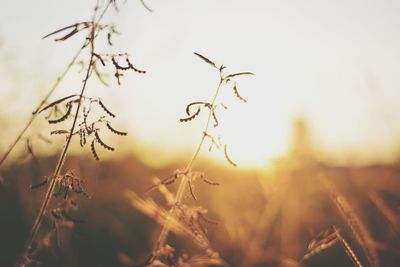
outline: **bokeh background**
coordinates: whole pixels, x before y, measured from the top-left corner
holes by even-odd
[[[124,194],[128,189],[142,195],[152,184],[152,176],[166,177],[178,168],[184,167],[201,137],[206,116],[188,123],[180,123],[187,104],[194,101],[207,101],[212,97],[219,78],[218,73],[192,54],[197,51],[232,72],[253,71],[257,76],[238,79],[239,92],[249,101],[244,104],[237,99],[229,86],[222,89],[221,101],[230,108],[219,115],[220,125],[212,132],[228,145],[230,157],[238,164],[237,168],[230,167],[221,151],[208,152],[207,143],[195,168],[222,185],[215,188],[201,182],[196,187],[199,201],[184,200],[208,209],[210,217],[220,222],[217,226],[207,225],[207,235],[228,266],[354,266],[338,242],[307,260],[301,261],[310,249],[310,242],[326,230],[339,229],[365,266],[374,265],[374,255],[381,266],[396,266],[400,256],[400,182],[400,112],[398,102],[400,98],[400,22],[398,1],[244,1],[214,1],[146,0],[154,12],[147,11],[139,1],[117,1],[120,11],[111,10],[105,17],[105,22],[114,23],[121,34],[113,37],[113,51],[128,51],[136,66],[147,71],[145,75],[133,73],[124,76],[119,87],[110,72],[108,88],[93,79],[89,84],[88,94],[102,98],[116,115],[112,125],[129,133],[127,137],[103,136],[115,148],[116,152],[100,151],[102,161],[96,162],[91,156],[89,148],[81,149],[76,141],[64,169],[72,169],[85,180],[90,199],[81,198],[81,208],[76,213],[84,222],[62,230],[61,244],[56,245],[51,237],[38,259],[43,266],[130,266],[145,259],[154,244],[160,229],[155,222],[134,208]],[[4,153],[82,42],[83,33],[62,43],[40,38],[50,32],[77,22],[90,20],[94,1],[23,1],[2,3],[0,10],[0,129],[0,156]],[[0,170],[0,266],[13,266],[38,209],[45,189],[30,190],[29,186],[40,181],[52,172],[64,139],[49,134],[59,126],[49,126],[43,115],[34,124]],[[78,91],[84,74],[78,63],[56,91],[52,100]],[[196,251],[194,245],[173,235],[171,241],[181,251]],[[153,191],[152,196],[162,204],[162,196]],[[354,215],[359,223],[350,222],[349,213]],[[27,140],[35,154],[28,153]],[[177,184],[171,184],[170,191],[176,190]],[[100,49],[109,49],[105,43]]]

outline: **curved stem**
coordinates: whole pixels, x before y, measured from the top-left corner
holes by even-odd
[[[51,88],[36,108],[34,112],[32,112],[31,118],[30,118],[25,126],[20,132],[2,157],[0,161],[0,167],[5,161],[9,155],[21,139],[25,133],[34,121],[38,115],[38,111],[42,108],[54,92],[58,87],[62,80],[63,80],[70,70],[75,63],[77,59],[83,50],[85,48],[82,46],[77,52],[70,62],[67,66],[63,73],[59,76],[51,87]]]
[[[213,98],[211,102],[211,107],[209,111],[208,117],[204,128],[202,136],[198,145],[191,159],[188,163],[183,173],[184,174],[180,182],[175,198],[175,204],[180,203],[182,200],[188,182],[188,178],[187,174],[191,171],[192,166],[198,157],[206,137],[206,134],[209,128],[213,110],[214,105],[217,99],[223,81],[222,77],[219,82],[215,93]],[[165,224],[164,224],[156,244],[156,250],[164,245],[168,235],[170,227],[171,219],[175,216],[176,206],[177,205],[173,205],[170,210]]]
[[[76,62],[81,53],[86,47],[87,43],[85,42],[78,50],[67,66],[63,72],[56,80],[53,84],[50,89],[45,96],[41,101],[32,114],[30,118],[24,127],[19,133],[15,139],[11,144],[0,160],[0,167],[5,161],[26,132],[32,124],[38,115],[38,111],[43,107],[58,87],[62,81],[69,72]],[[97,20],[96,24],[100,22],[100,21],[104,16],[107,10],[111,3],[111,0],[104,9]],[[97,33],[95,37],[97,37]]]
[[[59,176],[63,167],[72,138],[73,134],[77,121],[82,101],[78,101],[78,105],[75,113],[73,123],[71,127],[65,144],[63,149],[61,153],[54,172],[45,196],[40,209],[39,213],[36,218],[24,247],[24,251],[23,255],[22,260],[23,261],[28,257],[30,249],[35,239],[40,227],[46,211],[53,195],[57,179]],[[96,16],[97,6],[96,6],[92,21],[92,26],[90,34],[90,57],[87,70],[85,76],[80,94],[80,100],[82,99],[89,79],[92,72],[94,55],[94,42],[96,34],[95,33],[97,24],[94,23]],[[104,15],[105,11],[108,7],[111,2],[110,1],[103,11],[102,15]]]

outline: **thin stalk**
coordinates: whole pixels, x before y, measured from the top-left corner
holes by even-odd
[[[187,185],[188,179],[187,175],[190,171],[200,152],[206,137],[206,134],[209,128],[213,111],[212,108],[209,111],[208,117],[204,128],[202,136],[198,145],[191,159],[188,163],[183,173],[184,174],[180,182],[175,198],[175,202],[176,204],[181,202],[184,195],[185,189]],[[168,235],[172,218],[175,216],[176,206],[177,205],[173,205],[170,210],[165,224],[164,224],[156,244],[156,250],[164,245]],[[221,78],[216,89],[214,96],[211,103],[211,108],[212,106],[213,108],[219,94],[220,89],[224,79]]]
[[[78,101],[78,105],[75,113],[73,123],[71,127],[65,144],[60,156],[45,196],[43,201],[38,215],[32,227],[29,235],[24,247],[23,259],[27,258],[30,249],[35,239],[41,225],[45,213],[47,209],[54,191],[57,179],[59,176],[63,167],[76,125],[79,113],[81,106],[82,100],[90,75],[92,71],[94,55],[94,43],[96,24],[94,23],[96,15],[96,12],[98,7],[96,6],[92,21],[92,26],[90,36],[90,57],[88,66],[80,94],[80,101]]]
[[[34,121],[38,115],[38,111],[43,107],[54,92],[58,87],[61,82],[65,77],[68,73],[74,64],[84,48],[83,46],[82,46],[75,55],[67,66],[65,70],[63,72],[56,80],[46,95],[35,109],[27,123],[17,136],[8,149],[2,157],[0,161],[0,167],[5,161],[9,155],[21,139],[25,133]]]
[[[69,72],[76,62],[82,51],[87,47],[86,41],[78,50],[74,56],[60,76],[56,80],[53,84],[50,89],[45,96],[41,101],[32,114],[30,118],[24,127],[19,133],[15,139],[7,150],[2,157],[0,161],[0,168],[10,154],[26,132],[32,124],[38,115],[39,110],[41,110],[52,95],[58,87],[62,81]],[[105,14],[107,10],[111,3],[111,1],[109,1],[106,7],[105,7],[97,20],[96,24],[98,24]],[[97,37],[97,33],[95,37]]]

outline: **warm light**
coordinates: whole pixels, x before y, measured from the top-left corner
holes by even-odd
[[[279,99],[277,93],[271,90],[262,90],[243,83],[240,93],[247,99],[247,103],[243,103],[233,96],[229,87],[227,88],[226,93],[221,96],[225,99],[224,103],[229,106],[228,110],[221,111],[220,120],[220,129],[215,129],[215,132],[221,134],[221,142],[227,145],[229,156],[237,163],[239,167],[264,167],[270,164],[271,161],[283,155],[287,152],[290,141],[291,127],[291,119],[289,114],[282,112],[280,105],[280,101],[268,101],[268,99]],[[218,154],[217,159],[221,161],[226,161],[222,152],[214,152]]]

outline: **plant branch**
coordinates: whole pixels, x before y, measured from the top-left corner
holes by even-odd
[[[50,89],[32,114],[30,118],[24,127],[19,133],[8,149],[0,159],[0,168],[10,154],[26,132],[32,124],[38,115],[38,111],[41,110],[48,100],[52,95],[58,87],[62,81],[69,72],[76,62],[76,61],[82,52],[87,46],[86,40],[85,42],[78,50],[63,72],[56,80],[53,84]],[[112,1],[109,1],[98,18],[96,24],[98,24],[104,16],[110,5]],[[97,33],[94,37],[95,38],[97,37]]]
[[[188,163],[183,173],[184,174],[179,184],[175,199],[175,203],[180,203],[184,195],[185,189],[188,183],[188,178],[187,174],[191,171],[192,166],[198,157],[204,142],[207,136],[205,133],[207,133],[209,128],[212,116],[213,110],[214,109],[210,108],[207,120],[199,143],[191,159]],[[175,215],[176,205],[171,207],[168,215],[166,223],[164,224],[156,244],[156,250],[164,246],[166,240],[169,232],[171,220]],[[221,78],[216,89],[214,96],[211,102],[211,107],[213,107],[218,97],[222,83],[223,83],[223,78]]]
[[[30,233],[26,242],[24,246],[24,251],[22,261],[29,257],[29,251],[35,239],[40,227],[46,211],[48,206],[49,205],[56,186],[57,179],[60,174],[64,164],[77,122],[80,109],[81,108],[82,100],[88,81],[92,72],[94,56],[94,43],[96,27],[97,24],[94,23],[96,16],[98,5],[96,5],[92,21],[92,27],[90,33],[90,57],[86,73],[81,90],[77,108],[74,115],[74,119],[68,135],[67,139],[56,166],[51,180],[45,196],[43,201],[38,215],[31,229]],[[107,5],[105,9],[109,7]]]

